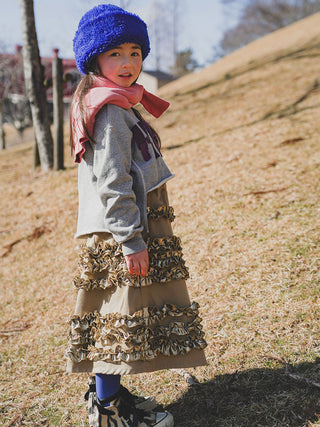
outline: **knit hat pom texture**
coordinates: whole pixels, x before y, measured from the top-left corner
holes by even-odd
[[[94,57],[104,52],[124,43],[137,43],[141,48],[143,61],[150,51],[150,44],[146,24],[137,15],[130,13],[119,7],[111,4],[103,4],[95,7],[88,11],[81,19],[73,41],[73,47],[76,63],[78,68],[82,73],[87,74],[90,63]]]

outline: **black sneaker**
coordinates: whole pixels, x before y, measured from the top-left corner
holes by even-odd
[[[153,412],[150,410],[144,410],[138,409],[135,405],[135,396],[131,394],[128,390],[123,387],[113,396],[109,399],[99,400],[96,395],[95,388],[95,384],[91,383],[85,397],[88,401],[89,423],[90,427],[107,427],[111,426],[118,427],[172,427],[174,424],[173,415],[166,411],[162,412]],[[110,406],[105,407],[104,403],[109,403]]]

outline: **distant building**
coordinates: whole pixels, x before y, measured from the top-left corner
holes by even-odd
[[[9,94],[15,93],[13,94],[25,95],[25,88],[22,57],[22,46],[16,45],[16,54],[0,54],[0,85],[10,85]],[[75,60],[73,59],[62,59],[63,73],[70,78],[64,80],[63,95],[66,102],[70,100],[77,85],[77,84],[81,78],[81,73],[77,70]],[[42,57],[41,62],[44,68],[45,85],[47,86],[47,97],[49,101],[52,96],[52,89],[51,85],[52,81],[52,62],[53,58]],[[53,57],[58,57],[58,49],[53,49]]]
[[[74,59],[62,59],[62,65],[64,77],[63,94],[63,100],[64,104],[70,103],[74,92],[82,76],[78,70]],[[41,62],[44,67],[45,71],[45,77],[47,84],[47,98],[48,102],[52,102],[52,64],[53,58],[41,57]],[[58,49],[53,49],[53,57],[58,57]]]
[[[23,69],[22,46],[17,45],[15,54],[0,54],[0,98],[4,104],[4,120],[13,124],[18,128],[26,125],[25,121],[31,125],[31,113],[29,104],[25,92],[25,86]],[[76,69],[75,59],[62,59],[62,63],[64,78],[63,93],[64,113],[67,118],[70,102],[73,94],[81,77],[81,73]],[[49,111],[52,120],[52,64],[53,58],[42,57],[41,62],[44,68],[44,74],[46,90],[46,94],[49,107]],[[53,57],[58,57],[58,49],[53,49]]]
[[[172,75],[161,71],[149,71],[146,70],[142,71],[139,77],[137,82],[145,87],[145,89],[153,93],[157,91],[158,89],[166,84],[167,84],[176,79],[177,78]]]

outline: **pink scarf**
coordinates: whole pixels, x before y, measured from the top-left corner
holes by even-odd
[[[106,104],[110,103],[116,105],[125,109],[129,109],[140,102],[148,112],[157,118],[169,107],[169,103],[145,90],[142,85],[136,84],[128,88],[119,86],[106,78],[95,76],[93,84],[84,98],[85,110],[84,117],[84,121],[89,135],[92,135],[95,122],[95,118],[100,109]],[[80,163],[85,150],[85,143],[88,139],[82,125],[79,103],[77,102],[74,107],[72,121],[75,145],[75,162]]]

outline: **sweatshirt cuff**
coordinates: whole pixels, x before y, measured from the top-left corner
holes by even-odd
[[[133,237],[133,238],[122,243],[122,251],[124,256],[139,252],[144,250],[148,247],[147,246],[141,235]]]

